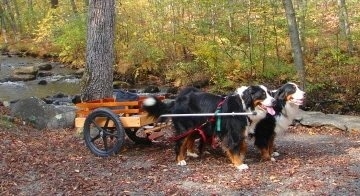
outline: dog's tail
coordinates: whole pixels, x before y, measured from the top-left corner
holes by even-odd
[[[143,105],[142,107],[148,114],[148,115],[153,117],[158,118],[162,115],[171,113],[171,109],[173,105],[173,102],[166,103],[162,101],[159,98],[152,96],[147,98],[143,101]]]

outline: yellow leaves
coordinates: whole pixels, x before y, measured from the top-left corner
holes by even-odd
[[[65,22],[65,21],[61,19],[61,16],[60,9],[50,9],[42,20],[38,22],[37,30],[35,31],[37,36],[35,39],[36,43],[37,42],[49,41],[52,38],[54,34],[56,29],[62,26]]]

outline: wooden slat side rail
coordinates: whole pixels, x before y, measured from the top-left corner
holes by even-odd
[[[150,124],[154,122],[154,119],[145,115],[132,115],[134,116],[124,117],[120,117],[123,127],[128,128],[137,128]],[[79,117],[75,118],[75,127],[79,128],[84,126],[84,123],[86,119],[86,117]],[[96,118],[96,123],[97,121],[98,125],[102,126],[105,124],[106,120],[107,119],[103,117],[100,117]],[[109,127],[114,126],[110,120],[111,124],[108,124]]]
[[[121,114],[124,116],[128,116],[141,113],[141,107],[139,101],[120,101],[118,102],[113,100],[115,99],[112,98],[107,98],[109,99],[96,100],[88,102],[85,102],[77,104],[76,105],[78,109],[77,112],[77,117],[85,117],[90,114],[93,110],[101,107],[105,107],[111,110],[115,113],[117,114]]]
[[[138,114],[140,113],[140,109],[112,109],[112,111],[116,114]],[[80,117],[85,117],[90,114],[93,110],[80,110],[76,112],[79,117],[82,116]]]
[[[149,96],[139,96],[138,100],[134,101],[117,101],[116,102],[114,98],[108,98],[86,102],[84,102],[76,104],[77,109],[77,117],[85,117],[90,114],[93,110],[101,107],[105,107],[111,110],[116,114],[120,114],[124,117],[129,117],[136,114],[143,114],[144,112],[142,109],[143,100],[147,98]],[[165,96],[156,96],[161,100],[165,99]]]
[[[122,102],[112,102],[94,103],[87,103],[89,102],[79,103],[75,105],[80,109],[85,108],[90,109],[94,109],[100,107],[111,107],[128,106],[139,106],[139,102],[137,101],[126,101]]]

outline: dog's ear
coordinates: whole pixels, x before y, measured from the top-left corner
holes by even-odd
[[[276,93],[277,95],[278,89],[274,90],[271,90],[267,93],[271,94],[269,95],[275,98]]]
[[[246,87],[248,88],[242,92],[241,98],[242,98],[244,102],[246,107],[249,108],[254,109],[253,103],[253,99],[254,89],[252,86],[248,86],[250,87]]]
[[[286,96],[286,92],[284,88],[279,88],[281,89],[276,90],[276,92],[275,92],[273,97],[278,100],[285,100]]]

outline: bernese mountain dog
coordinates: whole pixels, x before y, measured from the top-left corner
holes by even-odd
[[[279,156],[279,153],[275,151],[274,140],[275,140],[275,136],[285,132],[292,123],[299,111],[299,107],[304,104],[305,92],[299,89],[298,85],[292,82],[288,82],[280,87],[280,88],[271,92],[271,94],[276,100],[274,108],[275,112],[275,115],[271,115],[267,114],[265,118],[259,121],[255,124],[253,129],[249,129],[249,134],[255,138],[254,144],[260,151],[262,161],[266,161],[270,160],[275,161],[274,157]]]
[[[269,93],[266,87],[261,85],[254,85],[237,89],[236,93],[225,97],[206,92],[193,88],[186,88],[180,93],[172,104],[166,104],[155,97],[149,97],[143,101],[143,108],[151,116],[158,118],[163,114],[190,114],[213,113],[249,113],[246,115],[240,115],[218,116],[211,117],[207,116],[192,116],[172,117],[172,121],[175,129],[175,146],[176,160],[177,164],[183,166],[187,164],[185,160],[188,151],[192,151],[196,137],[201,139],[200,144],[210,143],[215,146],[216,141],[220,140],[221,146],[224,150],[227,156],[235,167],[240,170],[248,169],[248,165],[244,163],[244,159],[247,148],[246,140],[248,135],[248,129],[250,125],[259,121],[264,118],[269,113],[273,115],[275,114],[273,107],[275,99]]]

